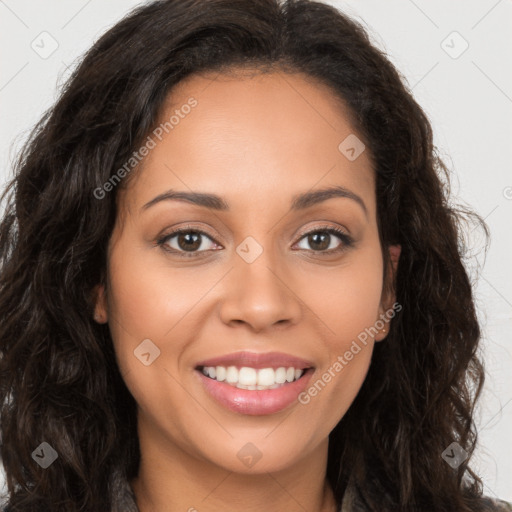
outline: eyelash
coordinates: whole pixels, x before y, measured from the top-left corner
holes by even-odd
[[[350,248],[354,245],[354,240],[342,230],[335,227],[330,226],[328,227],[320,227],[304,233],[300,237],[298,241],[299,242],[309,235],[319,233],[327,233],[339,237],[342,243],[338,248],[325,251],[320,251],[310,250],[322,256],[326,255],[327,256],[334,254],[341,253]],[[193,227],[186,226],[186,227],[178,229],[156,240],[156,245],[160,246],[164,251],[186,258],[193,258],[205,251],[194,251],[188,252],[182,251],[178,251],[174,249],[169,249],[165,246],[168,241],[178,235],[184,233],[193,233],[204,236],[216,243],[208,233]]]

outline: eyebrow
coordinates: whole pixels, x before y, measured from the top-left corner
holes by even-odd
[[[368,212],[365,204],[361,197],[346,188],[339,186],[335,186],[315,190],[296,195],[292,197],[291,210],[296,211],[303,210],[332,198],[346,198],[355,201],[363,210],[368,218]],[[173,200],[186,202],[219,211],[230,211],[229,204],[221,197],[212,193],[191,192],[168,190],[143,205],[140,211],[144,211],[158,203],[164,201]]]

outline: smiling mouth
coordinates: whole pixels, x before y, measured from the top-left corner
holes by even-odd
[[[208,378],[215,381],[220,382],[235,388],[247,390],[263,390],[276,389],[292,383],[302,378],[305,374],[314,370],[313,368],[304,368],[300,369],[292,366],[273,368],[271,367],[258,369],[245,366],[241,367],[233,366],[199,366],[195,369],[200,372]]]

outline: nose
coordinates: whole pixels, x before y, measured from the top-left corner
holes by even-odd
[[[264,251],[254,262],[248,263],[235,255],[235,266],[226,278],[222,292],[222,301],[220,309],[221,320],[227,325],[246,324],[255,332],[261,332],[275,325],[294,324],[298,323],[302,314],[302,302],[294,287],[294,283],[289,268],[283,270],[284,266],[276,266],[274,259],[269,256],[270,251]]]

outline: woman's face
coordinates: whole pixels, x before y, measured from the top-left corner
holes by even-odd
[[[96,311],[108,320],[121,372],[139,407],[139,435],[159,453],[180,454],[236,472],[274,471],[292,466],[326,445],[329,433],[342,418],[358,392],[369,367],[374,342],[383,340],[382,319],[395,297],[383,297],[383,262],[377,227],[374,173],[369,156],[330,90],[300,75],[271,74],[251,76],[193,76],[177,85],[161,120],[166,126],[155,130],[147,141],[148,154],[127,188],[120,193],[118,218],[109,248],[108,293],[100,286]],[[216,378],[234,380],[231,384],[206,377],[198,366],[212,359]],[[271,352],[302,360],[289,362],[274,355],[264,360],[238,357],[242,351],[261,356]],[[262,386],[277,379],[279,387],[272,389],[239,389],[235,383]],[[295,379],[295,370],[309,368],[296,383],[282,383],[284,376]],[[207,200],[184,197],[192,193],[216,196]],[[176,228],[189,231],[169,237]],[[315,194],[329,188],[339,193]],[[338,229],[343,234],[329,233],[329,229]],[[170,192],[183,196],[170,199]]]

